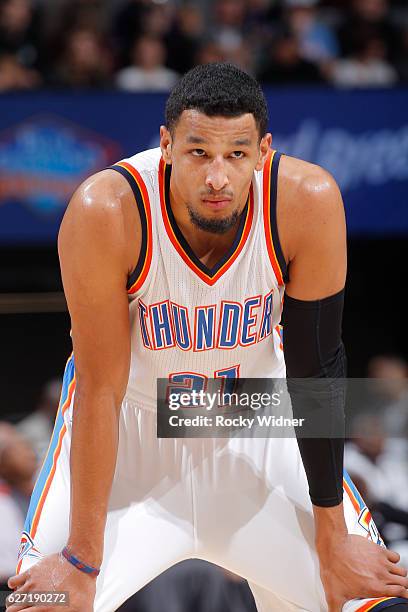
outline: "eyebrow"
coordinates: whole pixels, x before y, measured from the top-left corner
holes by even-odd
[[[207,142],[206,140],[200,137],[190,135],[190,136],[187,137],[187,142],[193,144],[203,144]]]
[[[239,139],[235,140],[233,144],[237,145],[238,146],[250,146],[251,144],[251,139],[247,138],[241,138],[243,139]]]
[[[206,144],[208,141],[201,137],[191,135],[187,137],[187,143],[192,144]],[[250,146],[251,144],[251,139],[247,138],[241,138],[243,139],[238,139],[234,140],[232,144],[236,146]]]

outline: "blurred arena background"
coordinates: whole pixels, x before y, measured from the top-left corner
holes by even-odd
[[[342,188],[349,230],[349,265],[344,330],[350,377],[380,378],[385,408],[378,417],[359,417],[346,450],[346,465],[371,506],[384,538],[408,560],[408,406],[407,375],[408,343],[404,289],[407,282],[408,189],[408,0],[135,0],[0,0],[0,336],[1,340],[0,467],[0,584],[14,571],[20,533],[34,480],[47,447],[57,406],[63,366],[70,353],[69,320],[61,287],[56,246],[57,228],[74,188],[87,176],[136,151],[156,146],[167,92],[184,72],[199,62],[231,61],[257,77],[263,84],[270,108],[270,127],[276,149],[320,164],[332,172]],[[254,605],[243,581],[203,562],[190,561],[173,568],[125,605],[127,612],[253,612]]]

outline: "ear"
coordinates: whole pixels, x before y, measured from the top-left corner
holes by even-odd
[[[261,140],[259,147],[259,154],[258,161],[255,168],[258,171],[263,169],[266,160],[270,150],[272,143],[272,137],[271,133],[267,133]]]
[[[160,128],[160,146],[163,158],[167,165],[172,163],[171,149],[172,151],[172,137],[169,130],[163,124]]]

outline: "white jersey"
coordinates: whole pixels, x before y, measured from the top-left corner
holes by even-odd
[[[145,407],[156,408],[156,385],[158,377],[168,379],[172,392],[182,389],[204,390],[208,378],[269,377],[284,377],[285,373],[280,324],[284,286],[285,265],[276,230],[276,201],[279,154],[272,150],[263,170],[254,172],[247,204],[241,216],[239,228],[231,250],[210,270],[193,253],[177,225],[169,201],[171,165],[165,165],[159,148],[140,153],[113,166],[128,180],[134,193],[142,221],[142,247],[138,264],[129,279],[128,287],[131,322],[131,368],[126,395]]]
[[[279,329],[284,283],[284,264],[276,233],[276,185],[279,155],[272,152],[263,171],[254,174],[249,198],[233,247],[211,271],[201,264],[188,247],[174,221],[168,199],[170,171],[160,159],[159,150],[144,152],[114,167],[130,180],[143,223],[141,257],[128,285],[132,330],[132,358],[128,389],[120,410],[117,459],[106,519],[103,562],[96,583],[95,612],[112,612],[164,570],[183,560],[194,558],[207,560],[247,579],[259,612],[328,612],[320,576],[318,556],[314,546],[315,525],[306,476],[295,437],[255,436],[245,436],[189,438],[157,437],[156,377],[166,378],[173,387],[203,389],[209,377],[281,377],[285,372]],[[17,573],[24,572],[45,556],[58,553],[68,543],[71,520],[71,478],[70,463],[76,380],[73,355],[67,363],[58,413],[50,446],[32,495],[21,542]],[[344,479],[344,514],[348,532],[382,543],[369,510],[346,472]],[[378,611],[404,601],[395,597],[355,599],[342,605],[342,612]],[[169,609],[167,601],[159,609]]]

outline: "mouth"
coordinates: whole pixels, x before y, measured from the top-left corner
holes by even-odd
[[[212,210],[222,210],[228,207],[231,203],[231,199],[203,199],[202,201],[204,205],[208,208]]]

